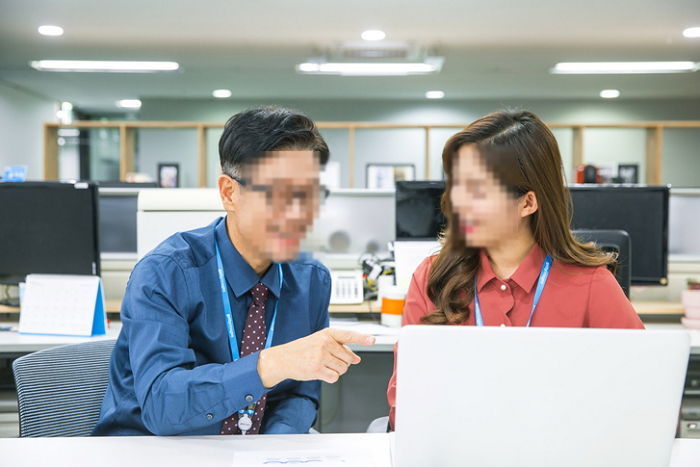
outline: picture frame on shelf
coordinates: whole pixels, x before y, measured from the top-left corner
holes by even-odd
[[[394,189],[396,181],[411,181],[415,180],[415,168],[414,164],[407,164],[371,163],[366,165],[366,188],[371,189]]]
[[[621,179],[621,182],[627,184],[639,184],[639,164],[618,164],[618,178]]]
[[[180,170],[179,163],[159,163],[157,172],[158,186],[162,188],[180,188]]]

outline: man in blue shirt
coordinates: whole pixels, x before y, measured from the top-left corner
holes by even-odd
[[[142,259],[132,271],[123,302],[121,314],[123,326],[111,358],[110,379],[94,435],[184,435],[286,433],[305,433],[313,425],[317,412],[321,380],[332,383],[360,360],[345,344],[371,345],[374,341],[371,336],[328,329],[328,307],[330,296],[330,276],[326,268],[313,260],[296,260],[302,239],[316,216],[323,193],[319,180],[320,167],[328,160],[328,147],[309,117],[284,109],[270,107],[249,110],[233,116],[225,126],[219,145],[222,174],[217,181],[226,216],[203,228],[171,236]]]

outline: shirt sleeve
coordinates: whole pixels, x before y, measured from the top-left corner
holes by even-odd
[[[433,257],[428,257],[418,267],[414,273],[407,293],[403,313],[402,326],[420,324],[421,317],[435,310],[436,308],[427,295],[427,285],[430,267]],[[389,416],[390,422],[390,427],[394,429],[396,392],[396,375],[398,348],[398,343],[394,347],[394,366],[393,373],[389,381],[387,392],[387,398],[390,409]]]
[[[185,274],[179,265],[169,257],[154,255],[143,259],[133,271],[126,291],[122,313],[123,329],[129,342],[129,362],[133,374],[135,395],[140,406],[142,421],[149,431],[157,435],[172,435],[196,430],[222,421],[236,411],[261,398],[266,392],[257,371],[258,352],[229,363],[195,366],[196,360],[195,352],[190,348],[190,332],[187,315],[191,303]]]
[[[319,406],[321,383],[317,381],[298,381],[287,391],[279,395],[278,399],[271,402],[266,410],[262,430],[263,434],[284,434],[307,433],[316,421]],[[329,314],[328,310],[331,292],[331,284],[330,275],[326,268],[322,268],[319,280],[320,283],[317,288],[312,286],[309,290],[319,290],[316,318],[312,328],[312,332],[317,332],[329,326]]]
[[[586,318],[586,327],[599,328],[644,329],[644,326],[636,311],[626,296],[614,276],[604,265],[596,268],[591,279]]]

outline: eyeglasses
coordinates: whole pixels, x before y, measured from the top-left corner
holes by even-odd
[[[329,196],[330,192],[324,185],[317,183],[304,186],[281,183],[275,184],[254,184],[250,179],[232,176],[228,175],[234,180],[251,192],[260,193],[264,194],[269,205],[276,207],[286,207],[297,203],[306,208],[312,207],[323,202]]]

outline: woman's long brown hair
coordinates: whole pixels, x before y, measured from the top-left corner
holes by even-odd
[[[452,168],[459,149],[466,144],[475,144],[485,165],[510,193],[524,194],[530,191],[535,193],[539,209],[529,217],[530,225],[536,243],[555,260],[565,263],[592,267],[606,265],[614,269],[617,259],[615,254],[604,252],[592,244],[584,244],[576,240],[570,229],[572,206],[570,194],[567,187],[560,153],[555,137],[538,117],[528,111],[500,111],[480,118],[448,140],[442,154],[443,168],[446,174],[446,188],[441,200],[441,209],[447,220],[447,226],[442,235],[442,248],[430,268],[427,291],[437,310],[423,317],[422,322],[428,324],[457,324],[467,320],[470,312],[468,306],[474,296],[474,280],[480,265],[479,248],[468,247],[459,227],[459,221],[452,208],[449,196],[453,182]]]

